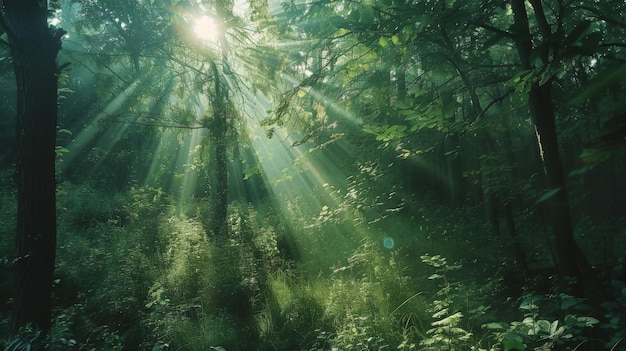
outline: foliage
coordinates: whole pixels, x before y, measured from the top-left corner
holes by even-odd
[[[590,340],[585,335],[584,329],[598,324],[600,320],[587,316],[576,316],[577,313],[589,311],[589,306],[585,305],[580,299],[561,293],[558,298],[554,298],[550,301],[544,297],[531,294],[526,295],[520,298],[521,302],[519,308],[525,318],[521,321],[516,321],[509,323],[487,323],[483,327],[494,332],[493,336],[496,342],[492,347],[502,347],[506,350],[560,350],[565,348],[584,344]],[[558,307],[554,309],[561,313],[566,313],[563,319],[548,320],[545,315],[540,314],[540,305],[547,303],[556,303]]]
[[[442,255],[424,255],[422,259],[433,271],[420,273],[419,282],[407,275],[408,261],[396,251],[382,252],[372,240],[366,240],[342,262],[338,262],[329,276],[312,276],[282,256],[275,219],[249,206],[230,207],[230,235],[224,243],[209,242],[200,220],[182,216],[167,204],[170,197],[160,189],[138,188],[126,196],[89,192],[64,184],[61,196],[66,218],[81,218],[71,213],[87,210],[95,217],[110,218],[86,225],[81,221],[63,221],[64,233],[81,229],[80,235],[62,235],[57,287],[58,307],[53,335],[59,342],[76,343],[74,347],[114,350],[131,346],[162,350],[176,348],[198,350],[221,347],[227,350],[241,348],[254,343],[267,350],[301,350],[460,349],[472,347],[494,350],[523,344],[528,348],[556,349],[585,341],[584,327],[597,322],[583,314],[585,307],[581,300],[561,294],[558,299],[529,295],[521,302],[522,320],[517,322],[485,315],[483,294],[468,282],[458,280],[459,265],[450,265]],[[612,330],[621,322],[619,314],[600,324]],[[432,286],[437,292],[431,297],[417,290]],[[89,205],[76,203],[78,196],[91,200]],[[189,208],[186,213],[203,213]],[[481,321],[485,321],[483,330],[479,329]],[[466,297],[473,301],[469,307]],[[431,215],[430,221],[439,220]]]
[[[51,1],[53,20],[71,33],[63,46],[62,59],[72,62],[60,72],[62,99],[56,151],[59,236],[54,294],[54,327],[46,342],[56,349],[105,350],[563,350],[601,341],[589,338],[597,333],[610,348],[622,344],[625,334],[624,219],[623,152],[624,38],[623,1],[525,1],[533,44],[531,68],[523,68],[513,46],[518,32],[509,1],[286,1],[279,5],[272,2],[195,2],[182,0],[120,1]],[[569,194],[580,258],[589,258],[607,295],[592,303],[558,292],[553,269],[556,243],[550,235],[548,204],[563,190]],[[566,187],[547,188],[528,102],[533,87],[551,85],[561,154],[568,177]],[[10,302],[10,277],[17,206],[12,181],[14,128],[0,128],[0,140],[9,141],[0,154],[0,297]],[[191,34],[195,14],[215,15],[221,6],[227,44],[201,43]],[[9,323],[10,303],[0,306],[0,334],[7,350],[26,348],[37,332],[11,337],[4,330]],[[223,235],[214,236],[216,210],[225,210]],[[2,121],[11,121],[14,105],[3,102]],[[547,32],[536,5],[545,4]],[[221,145],[226,164],[216,162],[217,145]],[[220,134],[218,116],[226,118],[227,132]],[[3,82],[10,59],[0,59]],[[228,102],[215,94],[220,88],[229,91]],[[228,182],[215,181],[218,166]]]
[[[435,273],[427,279],[440,281],[440,288],[437,292],[433,305],[429,310],[432,314],[434,320],[431,324],[432,328],[426,331],[427,337],[420,341],[420,344],[424,350],[458,350],[468,343],[473,334],[463,328],[462,323],[464,317],[462,312],[453,310],[454,306],[453,298],[456,296],[460,288],[459,283],[453,283],[448,280],[448,272],[461,269],[461,266],[448,264],[446,258],[437,255],[431,256],[425,255],[420,257],[424,263],[434,268]]]

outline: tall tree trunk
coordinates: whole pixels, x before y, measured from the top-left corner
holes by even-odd
[[[228,173],[227,169],[228,165],[227,154],[225,111],[221,111],[215,115],[217,126],[212,130],[214,141],[214,160],[215,164],[214,175],[214,195],[213,199],[214,205],[213,220],[214,232],[219,238],[224,239],[227,234],[227,226],[228,194]]]
[[[551,223],[555,241],[559,272],[563,276],[576,277],[580,283],[587,282],[582,273],[592,270],[574,238],[564,171],[562,165],[558,147],[554,107],[552,97],[552,85],[550,80],[544,84],[533,83],[529,95],[529,105],[535,126],[537,139],[539,144],[548,188],[552,190],[559,190],[547,200],[551,213]],[[531,62],[531,53],[533,49],[526,6],[523,0],[511,0],[511,5],[514,17],[514,27],[516,31],[515,42],[520,58],[522,69],[527,70],[533,69]],[[541,51],[540,56],[544,64],[548,64],[548,54]],[[538,19],[541,25],[543,13],[537,13]],[[541,7],[535,5],[535,12],[541,12]],[[533,1],[534,5],[541,2]],[[543,32],[547,29],[542,27]]]
[[[213,143],[213,160],[214,164],[212,177],[211,200],[213,202],[211,223],[213,230],[213,234],[217,239],[224,240],[227,234],[228,186],[227,138],[228,118],[229,111],[228,92],[216,64],[212,63],[213,71],[215,79],[215,94],[213,112],[213,122],[210,130]]]
[[[64,31],[49,28],[47,22],[47,7],[45,1],[27,0],[0,0],[1,23],[8,35],[17,86],[17,126],[18,150],[16,170],[16,179],[18,191],[18,206],[16,239],[17,255],[14,267],[15,271],[12,327],[14,331],[29,323],[45,333],[51,329],[52,286],[56,247],[55,151],[57,116],[57,75],[56,58]]]
[[[219,34],[219,41],[221,53],[221,61],[220,59],[221,73],[216,62],[212,62],[212,66],[215,79],[214,120],[211,132],[214,142],[214,158],[215,166],[213,175],[214,179],[214,184],[212,192],[213,210],[212,220],[213,232],[219,240],[225,240],[228,233],[227,228],[228,204],[228,171],[227,148],[227,137],[229,125],[229,120],[234,112],[231,105],[229,88],[227,78],[231,73],[228,60],[229,52],[228,41],[227,43],[225,32],[221,31]],[[227,13],[230,13],[230,9],[224,1],[217,1],[215,5],[217,16],[220,21],[225,21]]]

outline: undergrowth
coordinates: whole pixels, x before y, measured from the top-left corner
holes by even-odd
[[[581,350],[584,345],[600,345],[606,350],[623,348],[624,326],[623,307],[626,303],[626,284],[618,278],[624,274],[622,265],[613,268],[611,285],[614,301],[606,301],[602,311],[594,310],[584,300],[555,291],[534,292],[529,288],[520,296],[504,295],[502,275],[498,273],[480,280],[468,272],[468,262],[423,252],[433,248],[383,248],[378,236],[366,237],[342,259],[315,273],[312,268],[294,259],[295,235],[307,235],[305,225],[295,225],[299,233],[292,232],[271,209],[233,203],[229,209],[227,238],[208,237],[203,216],[207,204],[201,199],[188,203],[183,210],[159,188],[136,187],[124,195],[101,192],[86,187],[67,184],[61,187],[59,195],[60,210],[58,260],[55,284],[54,329],[44,340],[37,331],[27,328],[18,336],[2,335],[5,350],[26,350],[37,342],[52,350],[301,350],[305,351],[364,350],[544,350]],[[439,223],[431,216],[428,229],[444,228],[446,218]],[[592,330],[602,330],[608,338],[598,341]],[[9,265],[8,247],[3,247],[3,264]],[[8,325],[8,309],[4,308],[0,323]],[[448,244],[457,239],[443,238]],[[452,256],[460,250],[455,246]]]

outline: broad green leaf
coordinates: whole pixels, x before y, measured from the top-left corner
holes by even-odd
[[[348,16],[348,19],[353,22],[358,22],[361,17],[360,14],[361,13],[357,10],[352,10]]]
[[[596,319],[592,317],[584,316],[582,317],[577,317],[577,321],[583,325],[584,326],[589,327],[599,323],[599,320]]]
[[[461,312],[457,312],[445,318],[435,322],[431,323],[431,325],[436,326],[438,326],[457,325],[458,322],[463,316]]]
[[[505,351],[525,351],[527,347],[523,342],[522,337],[516,333],[512,332],[508,332],[510,333],[505,334],[502,341],[503,346]]]
[[[564,319],[565,324],[571,327],[572,326],[576,325],[577,321],[577,319],[575,316],[571,315],[567,315]]]
[[[379,39],[379,45],[382,47],[386,47],[388,44],[388,39],[386,37],[382,36]]]
[[[581,299],[565,294],[564,295],[563,293],[559,295],[562,300],[560,308],[564,310],[568,309],[581,303]]]
[[[549,331],[551,327],[551,323],[549,321],[545,320],[541,320],[537,321],[537,327],[539,332],[547,332]]]
[[[559,331],[562,331],[561,328],[557,328],[559,327],[559,322],[560,321],[556,320],[552,322],[550,326],[550,335],[554,335],[558,334]]]
[[[504,350],[507,351],[522,351],[526,350],[526,346],[523,342],[515,340],[506,340],[504,341],[503,342]]]

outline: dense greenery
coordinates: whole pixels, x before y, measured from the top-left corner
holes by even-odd
[[[0,0],[0,141],[0,279],[0,338],[5,350],[511,350],[626,350],[626,189],[625,185],[626,93],[626,3],[621,0],[455,0],[280,1],[94,0],[22,1]],[[58,78],[54,176],[32,171],[43,151],[23,121],[43,121],[26,115],[41,84],[20,80],[33,52],[21,48],[41,47],[41,35],[15,34],[20,22],[44,18],[23,15],[48,8],[49,37],[63,41],[54,67],[42,76]],[[42,210],[46,220],[56,219],[55,245],[45,247],[56,252],[53,280],[23,265],[37,255],[36,246],[18,244],[45,225],[28,205],[55,202],[57,212]],[[17,302],[51,295],[40,289],[28,291],[28,273],[40,278],[37,286],[52,287],[52,310],[28,315]],[[56,182],[56,195],[34,192],[25,178]]]

